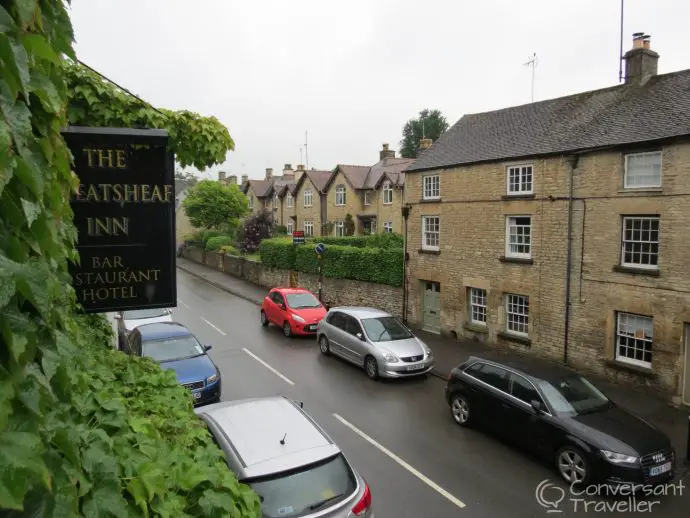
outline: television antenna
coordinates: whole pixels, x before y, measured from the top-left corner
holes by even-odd
[[[533,54],[523,66],[530,66],[532,69],[531,92],[531,101],[533,104],[534,100],[535,75],[535,70],[538,65],[538,58],[536,53]]]

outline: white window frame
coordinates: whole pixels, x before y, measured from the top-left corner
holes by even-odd
[[[624,189],[630,189],[634,190],[639,189],[656,189],[662,187],[662,151],[652,151],[650,152],[632,153],[624,155]],[[630,173],[629,166],[630,160],[636,158],[650,157],[652,156],[658,156],[658,182],[654,183],[636,184],[631,184],[629,174]],[[649,176],[647,175],[641,174],[640,176]]]
[[[314,222],[312,221],[304,221],[303,226],[305,237],[314,235]]]
[[[388,222],[384,222],[383,229],[385,234],[386,233],[392,233],[393,231],[393,222],[391,221],[386,221]]]
[[[476,288],[470,287],[468,291],[469,320],[473,324],[485,326],[487,325],[488,316],[487,297],[487,290],[480,288]],[[478,315],[483,315],[483,319],[474,318]]]
[[[273,199],[273,208],[276,209],[277,209],[279,205],[279,200],[278,195],[279,194],[275,193]]]
[[[287,208],[292,208],[293,206],[293,197],[291,193],[289,191],[286,195],[286,202]]]
[[[334,224],[334,235],[337,237],[345,237],[345,230],[344,221],[336,221]]]
[[[434,215],[426,215],[422,217],[422,249],[432,251],[440,251],[440,216]],[[437,230],[427,231],[427,221],[437,219],[438,228]],[[437,244],[435,245],[431,244],[427,244],[427,239],[426,239],[428,235],[435,235]]]
[[[531,237],[532,237],[532,226],[533,219],[531,215],[511,215],[506,216],[505,229],[505,256],[510,258],[531,259],[532,255]],[[517,218],[529,218],[530,222],[529,229],[529,243],[527,244],[529,248],[529,252],[526,253],[522,252],[513,252],[511,249],[511,230],[514,226],[516,229],[516,235],[518,235],[518,229],[525,227],[521,225],[517,225]],[[520,244],[516,242],[516,247]]]
[[[249,204],[249,209],[252,210],[254,209],[254,198],[251,194],[248,196]]]
[[[621,362],[645,368],[651,368],[653,357],[653,317],[623,312],[616,312],[615,353],[615,360]],[[634,353],[638,351],[643,351],[648,350],[651,357],[650,361],[642,360],[623,354],[629,350]]]
[[[506,332],[513,335],[525,337],[529,336],[529,313],[530,305],[529,296],[517,294],[505,294],[505,301],[506,323]],[[526,313],[520,311],[516,312],[510,310],[511,306],[514,306],[518,308],[526,308]],[[511,315],[520,318],[525,318],[524,324],[516,320],[511,320]],[[521,327],[525,325],[526,331],[519,330],[517,327]]]
[[[384,181],[382,190],[383,196],[383,204],[389,205],[388,204],[393,204],[393,189],[390,181]],[[387,201],[387,198],[389,198],[389,201]]]
[[[287,221],[286,225],[287,233],[288,235],[292,235],[294,230],[294,224],[292,220],[288,221]]]
[[[506,166],[506,191],[508,195],[529,195],[534,193],[534,169],[533,164],[515,164]],[[529,174],[529,182],[525,181],[522,173]],[[511,179],[514,174],[517,174],[517,182],[511,182]],[[528,183],[528,188],[524,185]],[[524,170],[529,170],[528,173]]]
[[[371,205],[370,196],[370,192],[372,191],[366,190],[364,192],[364,202],[363,200],[364,206],[369,206]]]
[[[436,200],[440,199],[440,175],[436,174],[432,175],[423,176],[423,200]]]
[[[342,185],[336,187],[335,192],[335,205],[338,206],[345,206],[346,204],[346,187]]]
[[[623,216],[621,232],[621,265],[626,267],[650,270],[658,270],[660,238],[660,218],[657,216]],[[657,240],[652,242],[651,237],[652,230],[645,231],[651,235],[648,235],[649,239],[643,239],[637,240],[627,239],[626,232],[626,227],[627,223],[633,223],[636,221],[642,221],[657,222]],[[650,248],[656,244],[656,251],[653,255],[651,252],[647,255],[656,257],[656,264],[651,264],[628,262],[625,259],[627,248],[631,249],[631,253],[636,254],[635,248],[641,249],[642,245],[647,244]],[[644,252],[638,251],[637,253],[641,256]]]
[[[307,189],[305,189],[303,194],[304,196],[304,207],[312,207],[313,205],[313,192],[311,188]]]

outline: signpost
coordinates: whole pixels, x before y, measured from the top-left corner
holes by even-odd
[[[293,245],[298,245],[305,244],[305,236],[304,231],[293,231],[292,235],[293,239]]]
[[[86,313],[99,313],[148,308],[176,307],[175,221],[174,206],[175,198],[173,174],[174,156],[167,150],[168,134],[163,130],[137,130],[133,129],[69,127],[62,133],[75,159],[74,169],[79,181],[79,186],[71,201],[78,238],[79,264],[69,264],[78,301]]]
[[[325,244],[319,242],[315,247],[315,251],[317,255],[318,265],[318,296],[319,300],[322,300],[322,285],[321,262],[321,255],[325,252],[326,248]]]

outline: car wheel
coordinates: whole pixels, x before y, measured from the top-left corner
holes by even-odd
[[[329,355],[330,353],[330,347],[329,342],[326,336],[325,335],[321,335],[319,339],[319,346],[320,350],[323,355]]]
[[[269,324],[269,322],[265,313],[262,309],[260,314],[261,320],[261,324],[263,327],[267,327]]]
[[[285,336],[289,338],[292,334],[291,329],[289,322],[285,321],[283,325],[283,332]]]
[[[584,485],[590,480],[590,467],[585,455],[580,449],[573,446],[566,446],[559,449],[556,456],[558,471],[562,478],[570,485]]]
[[[461,395],[456,395],[452,397],[450,409],[453,419],[459,426],[468,426],[470,422],[470,408],[469,403],[465,397]]]
[[[365,370],[368,377],[373,380],[378,379],[379,375],[378,365],[376,359],[372,356],[366,356],[364,364]]]

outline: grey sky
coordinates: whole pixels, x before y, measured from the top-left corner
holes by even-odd
[[[439,108],[452,124],[463,115],[530,102],[531,70],[523,65],[534,51],[537,55],[535,101],[614,85],[618,83],[619,0],[350,0],[346,2],[331,0],[72,0],[72,16],[80,59],[155,105],[175,109],[187,109],[216,117],[229,128],[237,146],[224,165],[210,169],[214,179],[219,169],[260,179],[268,166],[278,173],[285,163],[299,164],[305,129],[309,131],[309,166],[329,170],[339,163],[371,165],[384,141],[397,151],[403,124],[423,108]],[[651,47],[660,53],[659,74],[689,68],[687,22],[690,17],[690,3],[679,0],[625,0],[624,51],[630,49],[633,31],[652,34]]]

